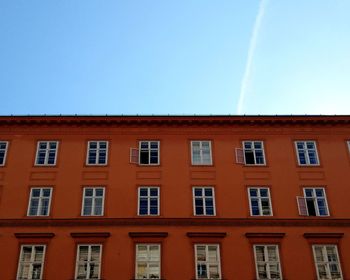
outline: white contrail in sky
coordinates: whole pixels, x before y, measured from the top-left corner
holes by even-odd
[[[259,8],[255,21],[251,38],[250,39],[249,49],[248,51],[247,60],[243,77],[241,82],[241,86],[238,104],[237,107],[237,114],[242,114],[244,99],[248,89],[250,80],[254,56],[257,44],[258,35],[260,30],[261,25],[264,15],[267,4],[269,0],[261,0],[259,7]]]

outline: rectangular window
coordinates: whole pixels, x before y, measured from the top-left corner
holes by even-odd
[[[52,188],[31,188],[29,203],[27,215],[30,216],[48,216],[50,211]]]
[[[8,142],[6,141],[0,141],[0,166],[4,166],[6,162],[6,158],[8,146]]]
[[[142,165],[159,165],[159,141],[139,141],[139,164]]]
[[[263,142],[261,141],[243,141],[243,149],[244,161],[246,165],[265,165],[265,159]]]
[[[304,193],[304,197],[297,197],[298,206],[299,210],[299,214],[305,216],[329,216],[329,212],[328,207],[326,196],[324,188],[305,188],[303,189]]]
[[[108,141],[90,141],[88,142],[87,159],[87,165],[105,165],[107,164],[108,146]]]
[[[191,149],[192,161],[192,165],[212,165],[212,158],[211,145],[211,141],[191,141]]]
[[[319,280],[324,279],[341,280],[343,279],[338,255],[337,246],[335,245],[313,245],[313,254],[317,272],[317,276]]]
[[[193,189],[194,211],[194,215],[213,216],[215,216],[215,203],[214,188],[212,187],[194,187]]]
[[[17,274],[17,280],[33,279],[37,279],[41,280],[42,279],[44,263],[45,253],[45,245],[22,245],[20,255]]]
[[[161,267],[160,248],[160,244],[136,244],[136,264],[135,279],[161,279]]]
[[[196,268],[196,279],[221,279],[220,255],[219,245],[217,244],[196,244],[195,247],[195,256],[196,262],[195,264]]]
[[[278,247],[277,245],[254,245],[254,251],[256,270],[257,280],[273,279],[282,279],[279,256]]]
[[[298,163],[300,165],[319,165],[319,161],[317,151],[316,142],[314,141],[296,141],[295,144],[297,153]]]
[[[348,150],[350,154],[350,139],[348,142],[347,140]]]
[[[35,165],[55,165],[56,163],[57,150],[58,146],[58,141],[39,141],[37,145],[37,151],[36,156]]]
[[[104,212],[104,188],[102,187],[85,187],[83,191],[83,199],[82,212],[82,216],[102,216]]]
[[[248,190],[249,197],[250,211],[251,216],[272,216],[272,211],[270,195],[269,188],[265,188],[259,187],[260,188],[249,187]]]
[[[101,257],[102,245],[95,244],[93,245],[79,245],[77,251],[76,266],[75,279],[100,279],[101,261]]]
[[[159,188],[157,187],[140,187],[138,190],[138,215],[159,215]]]

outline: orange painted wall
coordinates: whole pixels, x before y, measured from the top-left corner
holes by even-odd
[[[350,139],[350,117],[221,117],[175,117],[139,117],[139,123],[136,117],[74,117],[0,118],[0,140],[9,141],[6,165],[0,168],[0,247],[2,251],[0,263],[0,279],[16,279],[20,244],[47,243],[43,279],[74,279],[76,245],[80,243],[103,242],[102,259],[102,279],[134,279],[135,242],[162,243],[162,277],[168,280],[195,279],[194,243],[220,243],[222,279],[256,279],[252,242],[245,233],[286,233],[282,239],[265,238],[261,242],[279,243],[283,278],[291,280],[306,280],[317,279],[311,246],[314,242],[338,244],[344,280],[350,278],[350,217],[349,196],[350,156],[346,141]],[[304,186],[325,186],[330,217],[300,217],[295,196],[301,196]],[[139,140],[160,140],[160,166],[140,166],[129,163],[129,148],[137,148]],[[106,188],[104,217],[81,217],[82,192],[84,186],[102,186]],[[266,166],[245,166],[235,162],[234,149],[240,147],[243,140],[264,140]],[[28,200],[30,188],[36,186],[53,186],[50,217],[27,217]],[[270,187],[273,217],[250,217],[247,186],[266,186]],[[156,217],[137,217],[137,190],[138,186],[160,186],[160,215]],[[193,215],[192,186],[213,186],[215,190],[216,217],[197,217]],[[57,165],[53,167],[34,166],[36,143],[40,140],[59,140]],[[298,167],[294,144],[294,140],[315,140],[317,144],[320,166]],[[108,165],[102,167],[85,165],[88,140],[109,140]],[[190,140],[212,140],[213,166],[191,166]],[[72,238],[71,232],[110,232],[109,238]],[[168,232],[168,237],[132,239],[129,232]],[[226,238],[189,238],[187,232],[225,232]],[[303,233],[331,233],[343,233],[343,238],[306,239]],[[41,233],[55,233],[53,238],[42,240],[38,238],[16,238],[14,233]]]

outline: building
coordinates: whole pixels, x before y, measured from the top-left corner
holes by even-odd
[[[350,279],[350,116],[68,116],[2,116],[0,120],[0,279],[41,279],[54,280],[83,279],[125,280],[134,279],[164,279],[168,280],[219,279],[233,280],[268,279],[306,280],[319,279]]]

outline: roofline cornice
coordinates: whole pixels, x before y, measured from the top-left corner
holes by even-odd
[[[225,125],[242,125],[246,126],[259,125],[345,125],[350,124],[350,115],[302,115],[294,115],[290,116],[284,115],[278,115],[274,116],[268,115],[208,115],[179,116],[177,115],[157,116],[138,115],[118,116],[85,116],[81,115],[71,116],[52,115],[48,116],[43,115],[41,116],[0,116],[0,126],[10,126],[14,125],[25,126],[37,125],[42,126],[48,125],[67,126],[116,126],[140,126],[144,125],[189,126],[216,125],[220,126]]]

